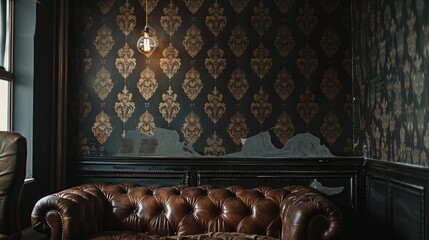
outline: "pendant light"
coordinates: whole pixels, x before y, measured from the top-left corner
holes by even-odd
[[[143,31],[145,31],[144,32],[143,36],[140,37],[137,42],[137,47],[138,51],[146,55],[146,56],[150,56],[155,49],[157,45],[157,43],[153,37],[150,37],[149,33],[148,18],[148,4],[147,0],[146,1],[146,24]]]

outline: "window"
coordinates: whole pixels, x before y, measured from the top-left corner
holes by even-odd
[[[33,174],[33,115],[34,93],[34,49],[36,18],[36,1],[28,1],[0,0],[0,131],[16,131],[23,135],[27,140],[27,164],[26,179],[32,178]]]
[[[12,94],[13,78],[11,62],[12,58],[11,44],[12,38],[12,11],[11,0],[0,0],[0,131],[6,131],[11,130],[11,125],[12,103],[11,105]]]
[[[4,80],[0,79],[0,131],[6,131],[10,129],[10,86],[9,81]]]

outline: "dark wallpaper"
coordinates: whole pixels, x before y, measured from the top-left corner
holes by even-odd
[[[72,34],[74,47],[70,68],[71,83],[76,90],[72,95],[75,112],[72,116],[78,124],[71,132],[79,147],[80,156],[93,156],[131,153],[135,143],[130,143],[130,135],[153,136],[158,128],[169,129],[177,132],[180,139],[200,154],[218,156],[240,151],[243,139],[268,131],[275,146],[280,148],[295,134],[308,132],[316,136],[336,155],[353,155],[353,102],[352,98],[351,2],[338,0],[311,0],[307,1],[281,0],[148,0],[148,22],[150,33],[158,42],[158,48],[151,55],[144,55],[137,51],[136,43],[145,25],[145,0],[82,0],[71,2],[75,11],[71,19],[77,27]],[[157,145],[156,140],[150,141],[139,142],[139,147]]]
[[[363,147],[363,153],[369,157],[383,160],[428,166],[429,132],[428,99],[429,55],[429,2],[422,0],[395,1],[391,0],[367,0],[361,1],[355,0],[353,14],[354,24],[353,28],[354,32],[354,82],[356,97],[360,99],[359,106],[361,136],[359,140]]]

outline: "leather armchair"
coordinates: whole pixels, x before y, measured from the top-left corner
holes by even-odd
[[[21,239],[19,216],[20,199],[26,173],[27,151],[27,143],[25,137],[24,137],[18,133],[12,132],[0,132],[0,240],[9,239]]]
[[[84,239],[102,240],[113,239],[129,240],[141,239],[213,239],[208,237],[215,237],[215,239],[264,239],[301,240],[310,239],[325,240],[338,238],[343,224],[342,214],[335,204],[313,189],[302,186],[290,186],[282,188],[263,187],[247,189],[238,186],[224,187],[217,187],[206,185],[195,187],[182,186],[164,187],[145,187],[129,183],[125,184],[89,183],[64,190],[44,197],[35,204],[31,217],[33,229],[50,236],[52,240],[61,239],[65,240]]]

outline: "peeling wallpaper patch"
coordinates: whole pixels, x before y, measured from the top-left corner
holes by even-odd
[[[293,137],[281,148],[276,148],[272,142],[272,134],[269,132],[264,132],[242,140],[244,143],[241,151],[217,157],[247,157],[311,157],[330,157],[334,156],[327,147],[321,144],[319,139],[310,133],[298,134]],[[142,134],[137,131],[131,131],[127,133],[119,152],[114,155],[121,156],[150,156],[173,157],[211,157],[202,155],[195,151],[192,146],[186,142],[180,141],[179,134],[173,130],[158,128],[155,131],[153,136],[147,136]]]

